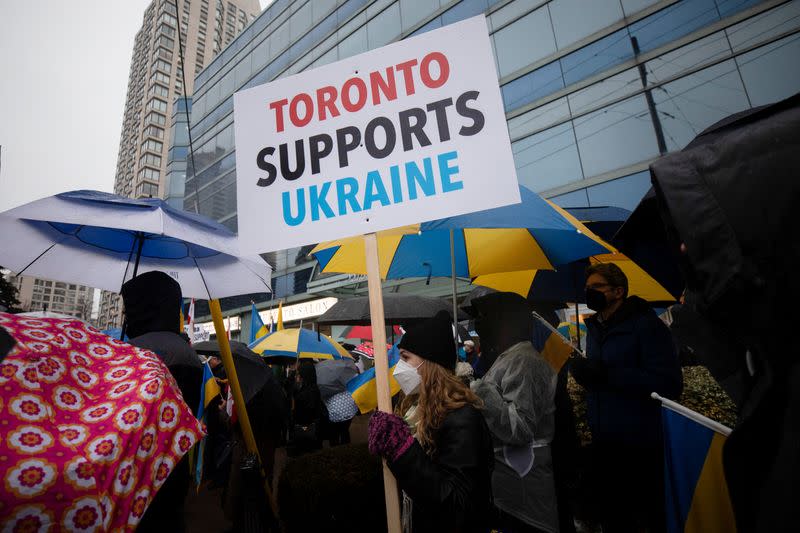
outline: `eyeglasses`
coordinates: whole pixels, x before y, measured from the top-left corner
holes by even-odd
[[[613,286],[607,283],[602,283],[604,284],[596,284],[588,285],[584,288],[587,290],[591,289],[596,290],[598,290],[604,287],[611,287]]]

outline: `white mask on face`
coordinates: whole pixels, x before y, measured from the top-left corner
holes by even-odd
[[[405,394],[408,395],[413,394],[418,388],[421,382],[421,378],[417,370],[422,363],[415,368],[402,359],[400,359],[394,369],[393,375],[396,380]]]

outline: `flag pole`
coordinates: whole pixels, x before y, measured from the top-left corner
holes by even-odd
[[[733,430],[717,422],[678,403],[663,397],[655,392],[651,392],[651,398],[661,401],[663,406],[684,416],[710,429],[727,437]]]
[[[254,436],[246,408],[245,402],[232,356],[230,345],[222,315],[219,300],[211,298],[209,305],[220,350],[220,354],[234,399],[234,404],[245,443],[246,449],[258,457],[260,465],[263,465]],[[265,488],[273,516],[277,517],[277,508],[272,493],[269,480],[266,481]]]
[[[364,234],[367,277],[373,341],[375,373],[377,393],[378,409],[388,413],[392,412],[388,359],[386,344],[385,320],[379,264],[377,239],[375,233]],[[398,487],[395,479],[384,458],[383,469],[385,499],[387,519],[387,532],[392,533],[401,533],[401,529]]]

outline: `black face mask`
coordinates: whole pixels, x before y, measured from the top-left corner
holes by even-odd
[[[586,304],[588,308],[596,312],[600,312],[604,310],[608,305],[606,298],[604,293],[598,290],[589,288],[585,290],[585,294]]]

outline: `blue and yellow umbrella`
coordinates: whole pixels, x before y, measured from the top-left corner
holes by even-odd
[[[344,359],[353,357],[341,345],[326,335],[303,328],[291,328],[280,330],[266,335],[258,339],[249,345],[250,349],[265,358],[316,359]]]
[[[567,212],[524,187],[520,187],[522,203],[423,223],[378,233],[378,248],[381,278],[396,279],[410,277],[451,276],[450,230],[454,233],[455,276],[471,278],[483,274],[535,269],[550,269],[592,255],[607,253],[613,249]],[[316,257],[323,272],[366,274],[364,240],[361,236],[320,243],[310,252]]]

